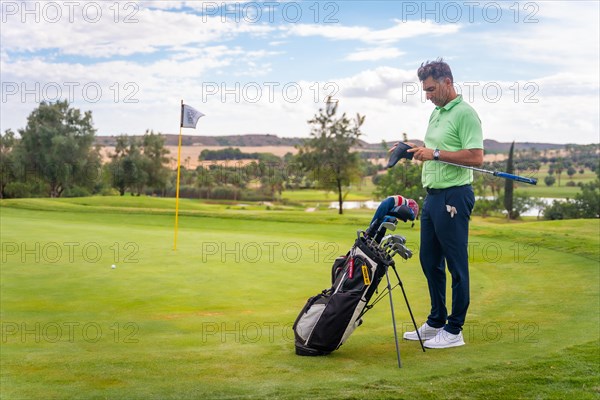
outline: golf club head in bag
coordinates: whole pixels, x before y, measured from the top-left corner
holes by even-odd
[[[413,148],[407,144],[403,142],[398,142],[388,161],[386,168],[390,168],[394,166],[401,159],[409,159],[409,160],[413,158],[413,153],[406,152],[407,150]]]
[[[381,246],[384,247],[390,247],[394,244],[396,243],[405,244],[406,242],[406,238],[404,237],[405,236],[388,234],[389,235],[384,236],[381,242]]]
[[[396,256],[394,255],[398,254],[405,260],[412,257],[412,251],[407,248],[404,244],[398,243],[394,243],[391,247],[391,257]]]
[[[393,232],[396,228],[397,219],[392,216],[384,216],[381,223],[377,220],[373,221],[367,230],[366,235],[371,238],[377,243],[380,243],[385,234],[389,230]]]

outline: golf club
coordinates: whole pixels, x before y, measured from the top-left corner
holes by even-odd
[[[524,183],[535,185],[537,184],[537,179],[524,177],[499,171],[493,171],[480,168],[453,163],[445,161],[437,160],[437,162],[479,172],[493,175],[501,178],[513,180]],[[412,147],[405,143],[399,142],[393,152],[387,164],[387,168],[391,168],[401,159],[413,159],[413,154],[406,151]]]
[[[406,242],[406,238],[400,235],[388,235],[383,239],[387,238],[386,244],[389,243],[398,243],[405,244]]]
[[[393,238],[393,235],[388,235],[383,239],[387,239],[382,241],[380,245],[381,248],[387,251],[388,250],[396,243],[398,243],[398,240]]]
[[[382,239],[385,234],[387,230],[394,231],[396,228],[396,223],[389,220],[382,222],[376,232],[372,240],[374,241],[376,245],[375,247],[381,243]]]
[[[380,226],[380,230],[382,227],[385,228],[387,230],[389,230],[394,231],[396,228],[396,224],[392,222],[388,221],[384,221]]]
[[[389,254],[391,254],[393,252],[394,248],[394,245],[397,244],[393,242],[389,242],[385,245],[384,250]]]
[[[397,254],[399,254],[405,260],[412,257],[412,252],[409,250],[405,248],[403,249],[397,249],[393,252],[391,256],[393,257]]]
[[[462,165],[444,161],[438,160],[436,161],[442,163],[449,165],[484,173],[490,174],[501,178],[508,179],[516,181],[533,185],[537,184],[537,178],[529,178],[507,173],[506,172],[485,170],[485,169],[469,166]]]
[[[387,234],[389,235],[385,235],[382,239],[380,245],[382,247],[386,246],[385,245],[389,240],[392,236],[391,234]]]
[[[398,243],[395,243],[392,247],[393,251],[391,255],[391,257],[396,256],[394,255],[399,254],[402,258],[407,259],[411,257],[412,257],[412,252],[408,249],[402,244]]]

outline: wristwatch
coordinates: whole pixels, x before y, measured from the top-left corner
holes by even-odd
[[[440,150],[436,148],[433,153],[433,159],[437,161],[439,160],[440,154]]]

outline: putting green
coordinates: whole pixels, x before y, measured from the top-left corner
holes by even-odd
[[[466,347],[422,353],[417,342],[400,342],[403,368],[397,369],[389,306],[385,300],[367,314],[364,323],[339,350],[321,359],[295,356],[291,325],[307,298],[328,287],[331,261],[349,249],[359,228],[366,227],[371,213],[362,210],[339,217],[334,210],[309,213],[293,209],[267,210],[263,205],[229,206],[183,201],[177,251],[172,251],[173,221],[170,199],[92,198],[80,199],[1,201],[1,398],[125,398],[130,399],[239,398],[372,398],[597,398],[599,391],[599,233],[597,220],[509,223],[496,220],[473,219],[471,242],[471,305],[464,330]],[[417,257],[397,264],[418,324],[426,318],[429,300]],[[413,329],[400,291],[393,292],[398,326],[403,330]],[[418,251],[419,223],[412,229],[406,223],[395,232],[408,236],[408,246]]]

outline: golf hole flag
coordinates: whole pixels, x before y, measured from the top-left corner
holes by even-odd
[[[177,249],[178,216],[179,204],[180,180],[181,158],[182,136],[182,128],[191,128],[195,129],[198,121],[204,114],[190,106],[183,103],[181,99],[181,108],[180,125],[178,147],[177,168],[176,191],[175,221],[173,250]]]
[[[199,111],[188,105],[182,104],[181,117],[181,127],[186,128],[194,128],[195,130],[198,121],[204,114]]]

